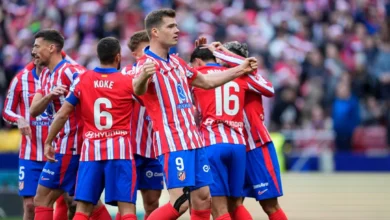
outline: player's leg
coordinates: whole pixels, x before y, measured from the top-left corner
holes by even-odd
[[[105,198],[106,204],[114,205],[118,205],[118,208],[121,215],[121,220],[136,220],[135,205],[137,193],[136,187],[137,179],[136,165],[134,160],[110,160],[104,161],[105,167],[104,166],[105,182]]]
[[[229,190],[230,194],[229,203],[231,204],[235,204],[236,208],[231,212],[232,219],[249,220],[253,219],[248,210],[242,205],[244,194],[243,192],[245,180],[246,162],[245,164],[246,158],[246,145],[232,145],[230,159],[230,163],[228,163],[229,177]]]
[[[72,220],[75,214],[76,210],[77,203],[74,200],[74,196],[70,196],[69,193],[65,192],[62,196],[64,199],[65,205],[67,210],[66,213],[67,219]],[[56,220],[55,218],[54,220]]]
[[[189,151],[180,151],[176,152],[172,152],[164,154],[158,157],[158,159],[163,168],[164,178],[169,193],[170,199],[168,203],[160,207],[151,213],[148,219],[151,220],[166,220],[177,219],[189,208],[189,204],[185,195],[183,197],[183,187],[188,186],[195,186],[194,166],[194,162],[195,158],[194,154],[190,155]]]
[[[211,198],[209,185],[213,184],[213,178],[210,170],[210,166],[205,147],[189,151],[195,153],[195,160],[191,162],[195,165],[195,184],[191,191],[191,220],[198,220],[209,219],[211,214]]]
[[[76,213],[73,220],[79,220],[90,219],[89,217],[92,213],[95,205],[97,205],[105,184],[104,179],[104,161],[81,161],[79,166],[76,187],[75,199],[77,203]]]
[[[37,191],[37,194],[34,199],[35,209],[36,213],[35,218],[36,220],[47,219],[53,219],[53,206],[55,202],[64,192],[68,192],[72,196],[74,193],[76,178],[79,162],[79,155],[65,155],[57,154],[55,155],[57,162],[53,163],[47,162],[41,174]],[[39,214],[36,214],[38,210]]]
[[[230,154],[228,146],[217,144],[216,145],[212,145],[205,148],[209,160],[211,173],[213,178],[213,182],[210,186],[210,193],[212,197],[212,201],[211,205],[212,215],[214,219],[226,219],[225,217],[229,217],[228,219],[230,219],[228,212],[228,206],[227,208],[228,200],[228,196],[230,196],[229,189],[229,185],[228,174],[229,176],[228,167],[228,161]]]
[[[34,220],[34,202],[33,200],[36,193],[37,188],[40,174],[45,164],[45,162],[34,161],[28,160],[19,159],[19,195],[23,197],[23,208],[24,212],[23,219],[26,220]]]
[[[281,183],[280,170],[276,152],[275,148],[272,142],[270,142],[260,148],[257,148],[248,152],[247,155],[247,175],[249,180],[252,187],[252,194],[260,204],[263,209],[268,216],[270,220],[276,219],[287,220],[287,218],[285,214],[278,203],[277,198],[283,195],[283,192]]]
[[[68,207],[65,201],[64,196],[65,195],[61,195],[56,201],[55,203],[54,216],[54,220],[68,220]]]
[[[146,158],[139,156],[140,160],[142,160],[139,167],[137,162],[137,187],[141,192],[145,213],[144,219],[147,219],[152,212],[159,207],[159,201],[163,187],[163,170],[161,165],[157,159]]]

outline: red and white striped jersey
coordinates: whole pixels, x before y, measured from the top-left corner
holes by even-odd
[[[132,150],[134,154],[140,155],[144,157],[151,158],[156,158],[155,152],[153,148],[153,133],[152,122],[150,116],[146,113],[146,108],[139,103],[135,101],[133,111],[131,115],[130,130]],[[122,74],[127,74],[133,77],[135,76],[135,72],[133,70],[134,65],[128,65],[121,70]]]
[[[53,72],[46,68],[41,72],[40,78],[40,82],[41,88],[37,92],[42,94],[44,96],[49,94],[56,86],[65,85],[69,89],[77,75],[76,73],[81,73],[86,70],[79,65],[74,65],[69,63],[65,60],[63,60],[54,68]],[[63,154],[71,154],[75,155],[80,154],[81,147],[82,143],[82,136],[78,118],[77,114],[79,109],[75,109],[66,122],[64,127],[57,136],[54,145],[56,148],[56,153]],[[44,113],[51,119],[53,119],[54,115],[61,107],[65,100],[66,94],[56,99],[51,102]]]
[[[260,147],[267,143],[272,141],[268,131],[264,123],[264,111],[262,101],[262,96],[269,97],[274,97],[274,89],[272,83],[269,81],[264,79],[260,74],[256,72],[255,75],[250,74],[249,77],[257,77],[261,83],[262,87],[260,90],[261,94],[256,94],[252,93],[246,94],[245,102],[244,107],[244,120],[245,132],[244,132],[247,142],[247,151]],[[237,56],[238,55],[233,56],[221,51],[217,51],[213,53],[217,57],[225,61],[233,66],[240,64],[244,58]]]
[[[193,92],[195,97],[195,102],[202,119],[200,126],[200,131],[206,146],[208,146],[220,143],[245,144],[245,141],[243,131],[244,128],[243,111],[246,94],[249,91],[260,94],[260,90],[262,87],[261,83],[257,80],[245,75],[214,89],[206,90],[199,88],[193,88]],[[211,74],[228,69],[215,63],[209,63],[197,69],[203,74]]]
[[[153,138],[155,151],[157,156],[169,152],[194,149],[204,147],[197,129],[194,118],[194,110],[189,85],[199,72],[191,68],[180,58],[174,55],[169,55],[166,61],[152,52],[146,47],[144,56],[140,58],[135,68],[136,76],[141,73],[143,64],[148,60],[153,61],[156,65],[156,72],[149,82],[148,89],[146,93],[140,97],[143,101],[144,105],[152,120],[154,133]]]
[[[48,134],[48,128],[50,124],[50,120],[48,119],[47,115],[43,114],[35,118],[30,116],[29,109],[33,98],[39,86],[39,78],[37,75],[36,70],[34,65],[28,65],[15,76],[11,82],[5,102],[3,112],[3,119],[9,123],[16,125],[19,118],[24,118],[30,125],[32,134],[32,138],[22,136],[20,144],[19,158],[21,159],[39,161],[45,161],[44,152],[44,142]]]
[[[71,89],[71,93],[66,100],[73,105],[82,108],[81,119],[84,123],[84,127],[83,132],[84,140],[81,152],[81,161],[94,161],[124,159],[133,159],[130,139],[130,117],[132,113],[135,97],[133,96],[132,79],[131,75],[125,75],[119,72],[114,68],[98,68],[88,71],[79,76],[75,81]]]

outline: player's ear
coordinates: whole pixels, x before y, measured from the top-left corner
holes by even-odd
[[[152,28],[151,31],[151,35],[155,37],[158,37],[158,28]]]

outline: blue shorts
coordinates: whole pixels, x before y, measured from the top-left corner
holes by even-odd
[[[192,150],[186,150],[166,153],[158,157],[159,160],[163,167],[164,174],[166,185],[168,189],[176,188],[189,187],[193,190],[195,190],[213,183],[212,176],[210,171],[210,167],[205,148],[199,148]]]
[[[75,198],[76,201],[82,201],[91,203],[96,205],[104,189],[105,189],[105,203],[112,205],[117,205],[117,202],[135,203],[137,194],[136,185],[137,179],[135,161],[133,160],[107,160],[103,161],[81,161],[78,174]]]
[[[246,174],[245,193],[246,197],[256,198],[257,201],[262,200],[279,197],[283,195],[280,173],[279,165],[275,148],[272,142],[270,142],[263,146],[247,152]]]
[[[157,159],[148,158],[138,155],[134,155],[137,171],[137,189],[154,190],[161,190],[164,188],[163,185],[163,170],[161,165]]]
[[[32,197],[36,195],[37,188],[40,175],[46,163],[45,161],[35,161],[29,160],[19,159],[19,195],[25,197]]]
[[[206,147],[207,153],[209,160],[212,172],[214,183],[210,185],[210,190],[211,196],[244,197],[243,189],[245,180],[245,169],[246,147],[245,145],[234,144],[220,143],[222,144],[217,144]]]
[[[61,189],[69,193],[70,197],[74,195],[76,179],[79,163],[80,155],[69,155],[59,154],[55,153],[55,159],[59,161],[55,162],[46,162],[46,163],[43,169],[39,180],[39,184],[48,188],[53,189]]]

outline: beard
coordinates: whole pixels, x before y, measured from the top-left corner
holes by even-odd
[[[117,66],[117,70],[120,70],[121,68],[121,62],[119,62]]]

